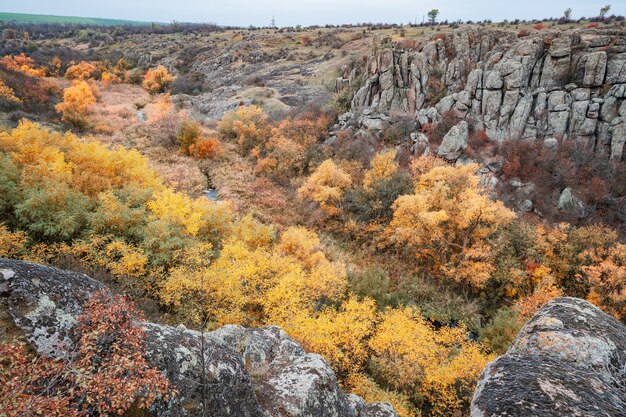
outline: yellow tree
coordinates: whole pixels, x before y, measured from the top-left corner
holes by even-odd
[[[63,101],[56,106],[56,111],[62,114],[62,121],[77,128],[82,129],[86,127],[87,123],[87,116],[92,107],[97,101],[92,88],[86,81],[79,81],[64,90]]]
[[[242,153],[246,154],[256,147],[263,145],[268,139],[270,134],[270,130],[267,116],[260,107],[252,105],[248,106],[241,106],[236,111],[226,114],[218,124],[218,131],[223,139],[236,139],[241,149]]]
[[[142,85],[145,90],[152,95],[164,92],[167,87],[176,79],[163,65],[159,65],[159,66],[153,69],[149,69],[145,75]]]
[[[396,161],[396,153],[395,149],[393,149],[376,154],[371,162],[371,168],[367,171],[365,173],[363,180],[363,185],[365,189],[370,190],[374,184],[378,181],[386,179],[390,177],[398,171],[398,164]]]
[[[339,206],[345,190],[352,184],[351,177],[347,174],[330,159],[322,163],[298,190],[298,194],[313,201],[317,202],[324,211],[329,215],[337,215],[340,211]]]
[[[445,327],[436,331],[433,326],[422,318],[417,310],[407,308],[394,310],[390,309],[385,312],[382,323],[378,326],[368,345],[373,351],[372,361],[386,384],[398,391],[407,395],[418,406],[428,405],[432,415],[441,416],[461,415],[467,409],[480,373],[491,357],[485,355],[480,346],[468,339],[467,330],[462,327],[451,328]]]
[[[626,319],[626,245],[620,243],[616,243],[612,246],[602,251],[592,251],[596,253],[581,255],[591,257],[593,264],[582,268],[591,287],[589,294],[587,298],[591,301],[600,306],[622,321]]]
[[[515,217],[514,213],[506,208],[501,202],[493,202],[484,190],[479,187],[479,179],[475,174],[477,167],[474,163],[463,167],[445,166],[437,166],[425,174],[420,176],[415,186],[415,194],[400,196],[394,204],[394,217],[387,231],[393,241],[399,244],[408,245],[414,252],[417,259],[435,274],[480,288],[489,277],[493,269],[490,263],[492,252],[489,240],[498,229],[510,223]]]
[[[80,63],[70,66],[67,70],[65,74],[65,78],[72,80],[77,80],[82,81],[91,78],[96,71],[96,67],[93,63],[82,61]]]

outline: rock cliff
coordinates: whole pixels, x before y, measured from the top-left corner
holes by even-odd
[[[181,326],[175,327],[145,322],[140,324],[146,332],[147,358],[151,365],[164,372],[180,394],[169,402],[156,402],[150,411],[152,416],[200,416],[204,407],[212,417],[398,417],[392,407],[382,403],[366,404],[360,397],[344,394],[339,388],[335,374],[325,360],[319,355],[306,353],[301,346],[277,327],[249,329],[238,326],[228,326],[204,334]],[[9,314],[13,322],[38,352],[63,357],[72,346],[71,331],[84,304],[92,293],[101,290],[108,291],[103,284],[85,275],[15,260],[0,259],[0,312]]]
[[[436,36],[412,49],[403,49],[388,38],[376,43],[366,65],[363,83],[353,98],[350,112],[340,118],[341,125],[355,124],[362,128],[379,126],[393,114],[406,113],[414,116],[419,126],[439,120],[442,114],[451,111],[484,129],[491,139],[549,139],[556,138],[586,140],[597,150],[606,152],[614,158],[622,158],[626,139],[626,32],[622,30],[594,30],[542,31],[519,38],[515,32],[470,26]],[[345,85],[348,80],[336,84]]]
[[[538,416],[547,417],[567,416],[606,417],[626,416],[626,327],[588,302],[573,298],[558,298],[542,307],[520,332],[508,352],[485,368],[479,381],[471,406],[471,417],[521,416],[526,417]]]

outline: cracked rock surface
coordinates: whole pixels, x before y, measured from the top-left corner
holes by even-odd
[[[607,417],[626,416],[626,326],[586,301],[574,298],[556,298],[542,307],[520,332],[508,352],[486,367],[479,381],[471,406],[471,417],[530,417],[534,416],[551,417],[564,416]]]

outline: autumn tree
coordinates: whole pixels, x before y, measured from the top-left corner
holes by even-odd
[[[18,54],[14,56],[10,55],[5,55],[0,63],[10,70],[17,71],[24,73],[28,75],[37,77],[41,77],[45,76],[45,68],[37,68],[35,62],[32,58],[27,56],[23,53]]]
[[[411,248],[418,261],[436,276],[441,276],[480,289],[486,282],[493,270],[491,263],[493,249],[489,240],[500,228],[507,225],[514,219],[515,215],[500,202],[493,202],[484,190],[480,188],[478,176],[474,175],[478,166],[471,164],[463,167],[445,166],[436,167],[420,177],[415,185],[415,194],[400,196],[394,205],[394,217],[387,231],[393,241]]]
[[[329,215],[337,215],[340,211],[339,206],[344,192],[352,183],[350,176],[347,174],[331,160],[329,159],[322,163],[304,183],[298,190],[298,194],[319,204],[322,209]]]
[[[9,104],[21,104],[22,100],[15,95],[15,91],[9,87],[0,79],[0,103],[3,101]]]
[[[96,67],[93,63],[82,61],[79,63],[71,66],[66,70],[65,77],[70,80],[74,80],[83,81],[88,79],[92,77],[96,71]]]
[[[260,107],[252,105],[248,106],[241,106],[236,111],[226,114],[218,124],[218,131],[222,139],[229,140],[236,140],[240,147],[242,153],[246,155],[254,148],[263,144],[269,138],[270,128],[266,115]]]
[[[190,147],[196,143],[200,137],[201,133],[201,127],[198,122],[187,119],[185,119],[182,123],[178,132],[177,139],[180,144],[181,150],[184,154],[189,155],[190,153]]]
[[[364,174],[363,185],[366,190],[371,190],[375,183],[378,181],[386,179],[390,177],[398,171],[398,164],[396,161],[396,153],[395,149],[392,149],[376,154],[371,162],[371,168]]]
[[[176,79],[164,66],[160,65],[158,67],[148,70],[144,77],[142,85],[145,90],[152,95],[164,92],[167,87]]]
[[[65,89],[63,95],[63,102],[56,106],[56,111],[62,114],[62,121],[79,129],[85,129],[87,126],[87,116],[92,107],[97,101],[92,88],[86,81],[79,81]]]
[[[379,374],[390,387],[408,396],[412,402],[424,410],[430,411],[429,415],[440,416],[460,415],[467,412],[476,383],[483,368],[491,358],[483,352],[480,346],[468,339],[466,329],[462,327],[451,328],[445,327],[437,331],[413,309],[387,310],[369,343],[373,353],[372,359]]]
[[[222,154],[223,150],[220,141],[216,138],[210,137],[208,138],[204,138],[199,140],[195,143],[189,146],[189,154],[196,159],[212,159],[217,157]]]

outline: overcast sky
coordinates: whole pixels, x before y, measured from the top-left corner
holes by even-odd
[[[0,0],[0,11],[12,12],[93,17],[165,22],[176,20],[183,22],[214,22],[222,25],[255,26],[268,25],[272,16],[276,15],[276,24],[281,26],[370,22],[405,23],[416,20],[420,22],[429,9],[436,8],[440,10],[440,20],[474,20],[491,19],[495,21],[549,17],[560,17],[566,8],[572,7],[572,17],[595,16],[603,5],[612,4],[611,13],[626,15],[626,0],[422,0],[237,0],[97,0]]]

